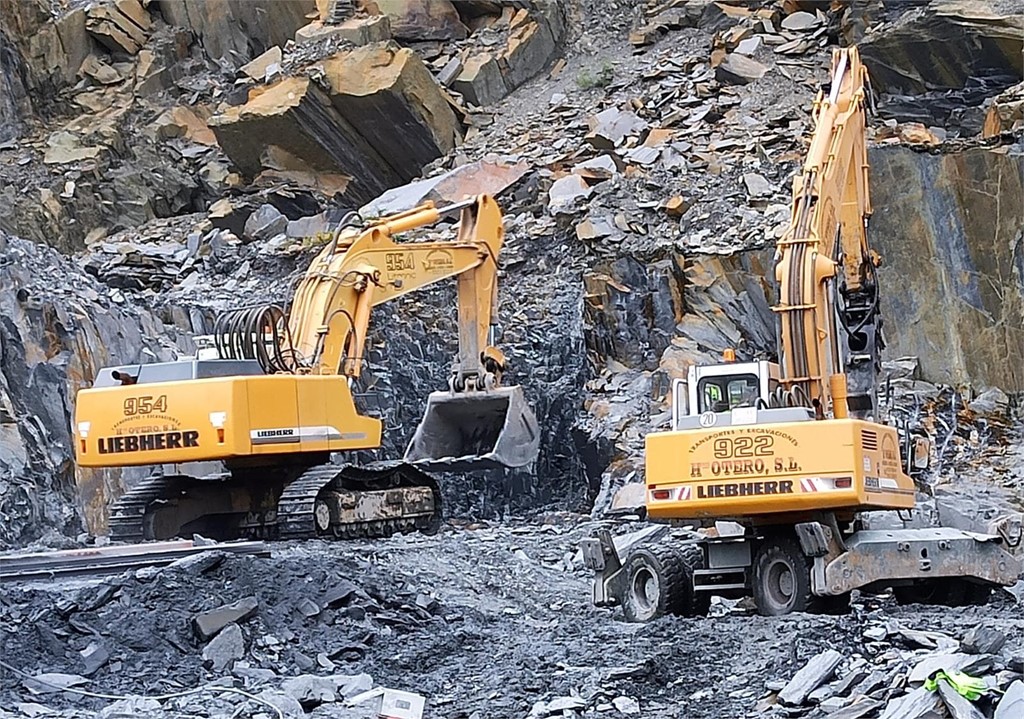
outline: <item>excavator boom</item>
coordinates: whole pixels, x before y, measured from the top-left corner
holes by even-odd
[[[882,344],[879,332],[878,299],[874,270],[881,259],[867,247],[866,225],[871,212],[868,186],[865,91],[868,76],[855,47],[833,53],[831,91],[817,93],[812,112],[816,126],[802,170],[794,179],[790,226],[777,247],[776,275],[781,299],[775,310],[780,316],[782,385],[815,408],[820,418],[830,411],[837,416],[873,417],[877,414],[876,381]],[[850,379],[846,402],[832,403],[832,385]]]

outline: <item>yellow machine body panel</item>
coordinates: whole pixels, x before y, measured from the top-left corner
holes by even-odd
[[[358,415],[346,378],[337,376],[283,375],[221,377],[84,389],[77,396],[74,430],[76,461],[83,467],[136,466],[222,460],[253,456],[366,449],[380,447],[381,421]]]
[[[829,510],[909,509],[914,506],[914,484],[901,467],[898,436],[894,428],[858,419],[831,419],[819,421],[799,421],[651,433],[646,438],[646,510],[652,518],[674,519],[705,518],[723,519]]]

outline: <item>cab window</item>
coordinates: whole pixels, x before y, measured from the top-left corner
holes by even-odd
[[[728,411],[738,407],[755,407],[759,396],[759,380],[755,374],[712,377],[707,377],[700,380],[698,388],[701,412],[709,411],[718,412]]]

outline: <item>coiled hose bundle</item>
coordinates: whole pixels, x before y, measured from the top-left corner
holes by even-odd
[[[224,359],[257,360],[265,373],[293,373],[306,365],[303,359],[293,347],[285,312],[281,307],[272,304],[246,307],[224,312],[217,318],[214,329],[214,342],[220,357]]]

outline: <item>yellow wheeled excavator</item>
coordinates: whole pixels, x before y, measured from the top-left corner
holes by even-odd
[[[502,213],[493,198],[483,195],[440,209],[429,203],[360,228],[345,220],[302,277],[287,311],[274,305],[236,309],[219,316],[211,340],[214,357],[106,368],[99,372],[92,387],[78,392],[74,428],[77,463],[86,468],[154,465],[153,474],[130,489],[109,507],[109,534],[113,540],[135,541],[201,534],[218,540],[248,536],[274,538],[382,536],[399,531],[435,531],[441,519],[441,494],[429,470],[467,471],[497,467],[523,467],[536,459],[540,439],[536,419],[519,386],[502,386],[505,356],[490,343],[497,309],[497,264],[503,241]],[[372,307],[449,278],[457,278],[459,346],[446,390],[430,393],[423,418],[402,460],[357,466],[331,463],[331,455],[381,447],[382,420],[360,414],[351,386],[360,375]],[[456,239],[437,241],[399,241],[398,234],[432,224],[458,212],[460,217]]]
[[[644,505],[649,519],[698,529],[689,532],[663,527],[621,558],[607,529],[582,542],[585,562],[595,572],[594,601],[599,606],[621,605],[627,620],[646,621],[666,613],[698,615],[707,611],[711,595],[750,596],[763,615],[842,609],[853,589],[870,590],[892,587],[898,600],[953,604],[984,601],[993,586],[1014,584],[1022,567],[1005,545],[1021,542],[1019,525],[1005,537],[973,534],[948,527],[871,529],[864,520],[868,510],[895,510],[903,516],[915,506],[915,484],[911,474],[928,467],[927,439],[882,421],[877,394],[881,344],[877,268],[881,258],[869,248],[866,231],[870,208],[866,143],[866,72],[855,47],[834,50],[830,91],[818,93],[813,109],[815,128],[802,172],[794,178],[790,225],[777,247],[775,272],[779,290],[779,361],[736,362],[731,350],[722,365],[689,367],[687,378],[674,381],[671,429],[646,436]]]

